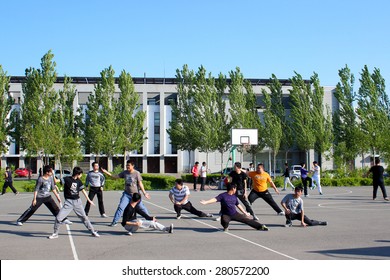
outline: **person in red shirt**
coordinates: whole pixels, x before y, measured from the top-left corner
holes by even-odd
[[[199,162],[195,162],[195,164],[192,168],[191,172],[193,176],[194,186],[193,184],[194,190],[195,191],[197,191],[197,185],[199,177]]]

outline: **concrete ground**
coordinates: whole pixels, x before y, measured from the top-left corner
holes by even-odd
[[[179,259],[192,260],[371,260],[390,260],[390,204],[384,201],[379,190],[377,201],[372,200],[372,187],[324,187],[324,195],[320,196],[315,190],[310,191],[310,197],[304,198],[305,212],[309,218],[328,221],[328,226],[300,227],[299,221],[295,221],[292,228],[284,228],[285,218],[277,215],[262,199],[256,200],[253,205],[255,212],[262,222],[270,228],[268,232],[257,231],[245,225],[232,222],[228,233],[223,232],[220,223],[209,218],[200,218],[183,211],[183,218],[177,221],[167,191],[151,191],[151,200],[145,200],[145,204],[151,214],[157,216],[159,222],[165,225],[174,224],[174,234],[169,234],[147,230],[140,230],[132,236],[127,236],[121,225],[108,227],[118,204],[121,192],[114,191],[104,193],[104,201],[108,218],[101,218],[96,205],[90,210],[90,218],[94,226],[100,232],[101,238],[93,238],[73,212],[69,216],[74,225],[61,227],[59,239],[50,240],[46,237],[52,233],[54,218],[44,205],[22,226],[16,226],[15,221],[28,207],[32,199],[32,193],[23,193],[16,196],[10,193],[0,197],[0,260],[127,260],[131,259],[144,260],[175,260]],[[217,215],[220,207],[219,203],[208,205],[200,205],[199,200],[215,197],[222,191],[208,189],[203,192],[191,192],[190,200],[197,209]],[[278,205],[285,192],[278,195],[270,191]]]

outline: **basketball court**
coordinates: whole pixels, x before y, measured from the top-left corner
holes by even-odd
[[[52,233],[54,218],[44,205],[22,226],[15,226],[16,219],[27,209],[32,199],[32,193],[23,193],[16,196],[9,193],[0,197],[1,212],[0,223],[0,259],[5,260],[88,260],[152,260],[156,259],[167,260],[189,259],[202,260],[369,260],[388,260],[390,256],[390,204],[379,197],[375,202],[371,200],[372,187],[337,187],[324,188],[324,196],[318,195],[314,189],[308,198],[304,198],[305,212],[310,218],[327,221],[329,226],[301,227],[299,221],[295,221],[292,228],[284,228],[285,218],[277,215],[261,198],[253,202],[253,208],[260,221],[270,227],[268,232],[257,231],[243,224],[232,222],[228,232],[223,232],[220,223],[210,218],[199,218],[183,211],[183,219],[177,220],[171,203],[168,198],[168,191],[150,191],[151,199],[144,201],[150,213],[158,218],[159,222],[165,225],[174,224],[174,233],[170,234],[142,229],[129,237],[121,225],[114,227],[109,226],[119,201],[122,192],[113,191],[104,193],[105,208],[110,218],[101,218],[96,207],[92,207],[90,214],[91,221],[101,237],[93,238],[82,223],[73,213],[69,216],[73,224],[69,226],[62,225],[58,239],[50,240],[46,237]],[[223,191],[209,190],[202,192],[191,192],[190,200],[197,209],[217,215],[219,211],[219,204],[201,205],[200,200],[214,197]],[[278,195],[271,191],[275,200],[279,203],[285,193]]]

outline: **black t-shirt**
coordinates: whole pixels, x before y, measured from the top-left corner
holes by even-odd
[[[286,167],[285,171],[283,175],[285,176],[283,177],[289,177],[290,176],[289,173],[289,169],[290,168]]]
[[[137,220],[137,213],[144,217],[147,220],[153,220],[153,217],[150,216],[137,206],[134,209],[131,204],[130,202],[125,209],[123,213],[122,223],[122,226],[125,226],[127,221],[132,221]]]
[[[375,165],[370,168],[369,172],[372,172],[373,174],[373,181],[378,182],[378,181],[382,182],[384,180],[383,176],[384,170],[383,166],[379,165]]]
[[[63,178],[62,182],[64,185],[64,195],[65,199],[71,199],[75,200],[80,198],[79,193],[83,188],[84,190],[84,186],[81,180],[79,179],[74,179],[74,178],[70,176],[68,177]]]
[[[245,184],[245,180],[247,180],[247,174],[244,172],[239,173],[239,174],[235,171],[231,171],[229,174],[229,175],[232,179],[232,182],[230,183],[237,185],[237,190],[244,190]]]

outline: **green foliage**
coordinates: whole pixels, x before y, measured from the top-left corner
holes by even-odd
[[[150,186],[151,189],[156,190],[166,190],[170,189],[174,186],[176,178],[174,176],[162,175],[146,174],[142,174],[142,176],[143,180],[148,181],[151,183]]]
[[[301,150],[307,151],[314,148],[315,140],[316,139],[313,127],[313,120],[310,113],[311,107],[311,102],[310,98],[311,94],[311,86],[303,80],[302,76],[295,72],[295,76],[291,78],[292,85],[292,89],[290,90],[291,106],[291,121],[293,134],[295,138],[295,142]]]
[[[8,149],[9,142],[8,139],[8,135],[10,135],[11,129],[11,125],[10,120],[8,116],[12,108],[13,100],[9,93],[9,85],[10,77],[6,77],[7,73],[3,69],[1,64],[0,66],[0,123],[2,124],[0,128],[0,154],[5,153]]]
[[[140,109],[139,96],[135,90],[132,78],[130,74],[122,71],[119,77],[119,88],[121,92],[116,106],[116,123],[118,127],[118,137],[117,142],[115,145],[115,151],[120,154],[124,154],[126,157],[126,152],[129,152],[133,150],[139,150],[142,146],[145,139],[146,129],[143,128],[146,116],[146,112]]]
[[[58,95],[53,86],[57,78],[57,74],[55,68],[56,64],[53,60],[54,56],[51,51],[45,54],[41,60],[41,69],[30,68],[26,70],[26,77],[25,81],[22,85],[23,89],[23,95],[21,107],[20,138],[22,148],[30,155],[35,155],[39,154],[46,155],[53,153],[57,147],[56,142],[58,138],[56,134],[56,127],[53,113],[54,109],[57,105]]]

